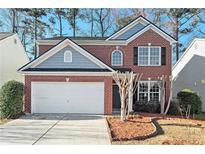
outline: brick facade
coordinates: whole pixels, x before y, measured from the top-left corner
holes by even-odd
[[[131,68],[133,72],[140,73],[144,74],[143,75],[142,80],[146,80],[151,77],[151,80],[157,80],[159,76],[165,75],[169,76],[171,75],[172,63],[172,48],[169,41],[168,41],[154,31],[150,29],[138,37],[127,45],[118,46],[119,48],[123,53],[123,66],[120,68]],[[153,46],[167,47],[166,48],[166,65],[158,66],[141,66],[133,65],[133,47],[142,46],[147,46],[149,42]],[[116,45],[82,45],[82,47],[95,56],[100,59],[106,64],[110,66],[111,66],[111,55],[112,51],[116,49]],[[53,46],[49,45],[42,45],[40,46],[39,47],[39,54],[41,54],[48,50]],[[170,83],[169,79],[167,79],[166,84],[166,100],[168,100],[169,96],[169,89]]]
[[[118,46],[119,48],[123,53],[123,66],[120,67],[123,68],[131,68],[133,72],[139,73],[143,73],[142,80],[148,80],[148,78],[151,78],[151,80],[156,80],[163,75],[171,76],[172,62],[172,48],[169,41],[168,41],[152,30],[148,30],[148,31],[141,35],[131,42],[126,46]],[[166,65],[158,66],[142,66],[134,65],[134,61],[133,63],[134,57],[133,52],[133,48],[139,46],[147,46],[149,42],[153,46],[154,46],[166,47]],[[83,45],[84,48],[93,54],[100,59],[105,63],[110,66],[111,66],[111,55],[112,51],[116,49],[116,46],[95,45]],[[166,101],[168,101],[169,96],[170,92],[169,91],[170,83],[169,79],[167,79],[166,84]]]
[[[27,113],[31,113],[31,83],[34,82],[66,82],[66,78],[69,78],[69,82],[104,82],[104,114],[108,115],[111,114],[112,114],[112,77],[104,76],[106,77],[100,76],[101,77],[97,76],[39,76],[35,75],[35,76],[28,75],[26,76],[25,77],[25,112]]]

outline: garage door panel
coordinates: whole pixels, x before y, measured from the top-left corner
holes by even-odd
[[[103,114],[104,112],[104,83],[102,82],[65,82],[67,83],[61,82],[55,82],[57,83],[49,82],[33,82],[32,85],[32,113],[96,113]]]

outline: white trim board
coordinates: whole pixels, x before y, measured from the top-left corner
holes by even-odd
[[[20,72],[24,69],[30,68],[34,68],[38,65],[43,62],[50,57],[58,52],[62,49],[69,45],[86,57],[96,64],[101,68],[106,68],[110,70],[111,71],[115,71],[112,68],[105,64],[101,61],[85,50],[69,39],[67,38],[61,42],[57,45],[55,46],[45,53],[38,58],[27,65],[21,68],[20,71]]]

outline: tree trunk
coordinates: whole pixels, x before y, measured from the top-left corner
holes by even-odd
[[[128,90],[129,90],[128,95],[128,115],[129,117],[129,113],[133,111],[133,107],[132,109],[133,103],[133,86],[134,74],[131,74],[131,78]]]
[[[169,110],[171,102],[172,96],[172,87],[173,85],[171,80],[170,83],[171,81],[170,86],[170,94],[167,106],[165,112],[165,114],[167,114]]]
[[[73,37],[75,37],[76,33],[76,14],[75,10],[76,12],[75,8],[74,10],[73,14],[74,12],[73,17]]]
[[[162,79],[162,83],[160,84],[162,84],[161,91],[161,111],[160,109],[161,112],[159,113],[164,114],[165,100],[165,83],[164,79]]]
[[[125,89],[124,86],[121,90],[121,120],[124,121],[125,121],[125,117],[126,119],[125,114]]]
[[[37,48],[36,44],[37,36],[37,17],[35,17],[34,22],[34,37],[35,41],[34,52],[34,58],[38,57],[37,56],[37,50],[36,52]]]
[[[12,8],[12,13],[13,17],[12,15],[13,20],[12,23],[13,21],[12,26],[12,32],[15,33],[16,33],[16,12],[15,7],[13,10]]]
[[[175,33],[176,31],[175,38],[177,40],[176,47],[176,61],[180,60],[179,59],[179,46],[178,42],[179,34],[179,23],[178,18],[175,19],[176,21],[175,20],[176,24],[176,28]]]
[[[101,36],[104,37],[104,30],[102,18],[102,12],[103,10],[101,8],[100,13],[100,22],[101,32]]]
[[[62,36],[62,19],[61,15],[58,15],[59,19],[59,24],[60,36]]]
[[[93,37],[93,30],[94,22],[93,9],[91,11],[91,37]]]

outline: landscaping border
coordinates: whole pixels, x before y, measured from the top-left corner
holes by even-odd
[[[154,121],[155,119],[156,118],[151,118],[151,124],[153,125],[154,129],[154,131],[149,134],[140,136],[137,136],[129,139],[125,138],[121,139],[117,139],[113,138],[112,132],[110,128],[110,125],[108,121],[108,118],[120,118],[120,116],[107,116],[106,119],[106,123],[108,131],[109,137],[111,141],[111,142],[118,141],[124,141],[139,140],[144,140],[149,138],[154,137],[159,134],[158,131],[157,126],[156,126]]]

